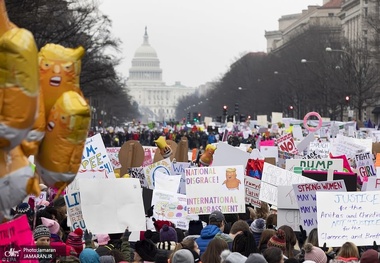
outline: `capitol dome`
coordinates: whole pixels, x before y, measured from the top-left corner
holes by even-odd
[[[146,26],[145,29],[145,33],[143,37],[143,42],[141,46],[135,51],[134,57],[132,60],[132,66],[129,71],[129,75],[128,82],[129,85],[144,85],[148,83],[151,85],[163,85],[162,78],[162,70],[160,67],[160,62],[158,58],[157,54],[154,48],[149,45],[149,39]]]

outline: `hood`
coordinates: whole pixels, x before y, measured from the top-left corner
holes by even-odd
[[[201,238],[206,239],[210,239],[214,237],[217,234],[221,232],[220,228],[214,225],[207,225],[206,227],[201,230]]]

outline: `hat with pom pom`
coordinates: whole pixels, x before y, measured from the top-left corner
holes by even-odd
[[[313,246],[311,243],[306,243],[304,246],[304,252],[305,250],[304,259],[306,260],[310,260],[315,262],[316,263],[326,263],[327,261],[327,257],[325,253],[321,248]]]
[[[262,233],[264,231],[265,227],[265,220],[261,218],[258,218],[256,219],[251,223],[250,228],[253,233]]]
[[[49,228],[50,233],[55,234],[57,234],[59,232],[60,228],[60,226],[57,221],[43,217],[41,217],[42,224],[45,226]]]
[[[176,230],[172,227],[169,226],[165,224],[161,229],[160,232],[160,240],[161,242],[166,241],[173,241],[177,242],[178,240],[177,234]]]
[[[74,248],[74,249],[78,255],[82,252],[83,248],[83,243],[82,238],[83,234],[83,230],[79,228],[78,228],[73,231],[75,232],[70,232],[67,238],[66,243],[68,245],[69,245]]]
[[[285,232],[281,229],[279,229],[274,236],[272,236],[269,240],[267,244],[268,247],[275,247],[280,248],[284,253],[286,249],[286,245]]]

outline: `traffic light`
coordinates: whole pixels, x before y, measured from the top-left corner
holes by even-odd
[[[227,107],[225,104],[223,107],[223,116],[226,117],[227,115]]]
[[[348,96],[345,97],[346,102],[347,106],[349,103],[350,97]]]
[[[246,121],[246,117],[245,114],[240,114],[239,120],[241,123]]]
[[[239,113],[239,104],[237,103],[235,103],[235,108],[234,106],[235,114],[237,117]]]
[[[198,119],[198,112],[193,112],[193,120],[195,123]]]

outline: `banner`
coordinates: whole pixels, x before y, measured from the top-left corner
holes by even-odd
[[[81,165],[79,170],[86,170],[105,169],[107,173],[107,177],[115,178],[114,171],[113,167],[109,158],[101,136],[102,135],[98,133],[98,134],[86,139],[85,147],[84,147]]]
[[[177,227],[184,230],[188,230],[189,220],[187,219],[187,215],[186,206],[187,204],[185,195],[183,195],[163,190],[154,189],[152,197],[152,205],[154,205],[153,217],[157,220],[167,220],[174,223]]]
[[[142,191],[139,180],[134,178],[121,178],[119,179],[112,179],[106,180],[100,179],[84,180],[79,180],[80,194],[83,217],[86,223],[86,227],[94,234],[105,233],[123,233],[128,226],[130,231],[146,231],[146,222],[142,195]]]
[[[318,227],[317,215],[316,196],[316,191],[323,191],[342,192],[346,192],[345,184],[343,180],[337,180],[335,181],[331,181],[319,182],[307,184],[293,184],[293,189],[295,194],[299,209],[301,218],[302,219],[301,223],[308,234],[314,228]]]
[[[209,214],[216,210],[220,211],[225,214],[232,213],[245,213],[245,198],[244,175],[244,170],[243,166],[211,166],[209,167],[203,167],[189,168],[185,170],[186,180],[187,204],[188,214]]]
[[[373,192],[347,192],[343,193],[329,192],[316,192],[317,198],[318,241],[321,248],[325,242],[328,247],[339,247],[347,241],[353,242],[356,246],[372,246],[374,241],[380,240],[380,229],[379,225],[380,219],[380,192],[371,191]]]

